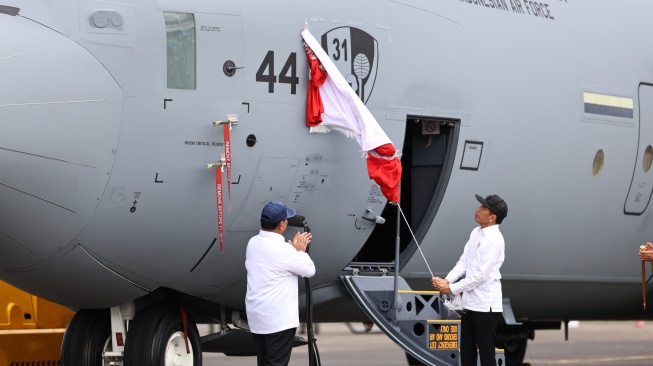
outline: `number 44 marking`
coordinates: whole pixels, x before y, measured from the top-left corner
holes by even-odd
[[[268,83],[268,93],[274,93],[274,84],[277,83],[277,76],[275,73],[274,51],[268,51],[256,74],[256,81],[261,82]],[[296,88],[299,83],[299,79],[297,76],[297,57],[295,52],[292,52],[287,59],[278,77],[278,83],[291,84],[291,94],[296,94]]]

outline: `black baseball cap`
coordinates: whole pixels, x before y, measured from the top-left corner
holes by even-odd
[[[490,209],[497,217],[497,223],[500,224],[507,215],[508,211],[508,207],[505,201],[498,195],[489,195],[484,198],[476,194],[475,196],[478,201],[484,206]]]

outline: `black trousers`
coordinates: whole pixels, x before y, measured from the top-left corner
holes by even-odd
[[[479,312],[466,310],[461,318],[461,366],[477,366],[477,348],[480,355],[480,366],[496,366],[495,351],[495,345],[494,343],[498,319],[501,313],[497,312]]]
[[[253,334],[256,345],[257,355],[257,366],[287,366],[289,362],[291,354],[294,337],[296,333],[296,328],[291,328],[286,330],[269,334]]]

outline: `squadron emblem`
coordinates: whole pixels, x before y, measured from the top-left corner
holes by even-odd
[[[341,27],[330,30],[321,37],[321,44],[323,48],[334,62],[336,66],[364,103],[367,103],[374,87],[378,66],[378,43],[376,39],[361,29],[350,27]]]

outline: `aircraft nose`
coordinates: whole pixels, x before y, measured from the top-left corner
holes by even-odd
[[[15,269],[31,265],[50,257],[71,242],[93,213],[106,186],[118,141],[122,104],[122,93],[114,79],[98,60],[83,47],[59,33],[23,17],[0,14],[0,68],[2,75],[0,92],[0,269]]]

